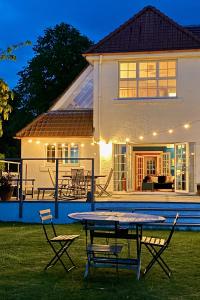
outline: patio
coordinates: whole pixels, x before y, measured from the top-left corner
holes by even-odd
[[[166,258],[172,268],[173,273],[173,277],[169,280],[157,265],[148,276],[144,279],[137,281],[132,271],[124,271],[120,270],[118,278],[115,270],[107,270],[105,275],[105,270],[94,270],[90,279],[86,281],[83,278],[86,258],[85,253],[85,237],[81,226],[77,224],[69,225],[58,225],[58,229],[61,234],[81,234],[80,238],[73,245],[70,252],[78,266],[78,268],[67,274],[60,264],[46,272],[42,271],[52,253],[44,239],[42,229],[40,225],[30,225],[5,223],[0,225],[1,253],[0,288],[0,299],[55,299],[93,299],[198,299],[200,296],[200,290],[195,279],[199,279],[199,250],[197,246],[200,242],[200,238],[199,233],[191,232],[180,232],[176,231],[173,238],[170,251],[166,251]],[[150,257],[146,255],[147,252],[143,248],[142,255],[142,265],[146,264]],[[169,232],[154,232],[152,234],[160,236],[167,236]]]

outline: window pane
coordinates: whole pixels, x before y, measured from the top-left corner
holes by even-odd
[[[120,71],[120,78],[128,78],[128,71]]]
[[[156,97],[157,95],[157,84],[156,80],[148,80],[148,97]]]
[[[79,152],[78,145],[73,145],[72,147],[71,145],[70,151],[71,163],[78,163],[78,160],[74,158],[78,158],[79,156]]]
[[[142,78],[146,78],[147,76],[147,63],[139,63],[139,77]]]
[[[141,80],[140,82],[139,80],[139,85],[138,89],[139,97],[146,97],[148,96],[147,87],[147,81]]]
[[[147,71],[148,69],[148,77],[151,78],[156,77],[156,63],[154,62],[148,62]]]
[[[168,96],[171,97],[176,97],[176,88],[168,88]]]
[[[48,145],[46,149],[47,149],[47,162],[49,162],[54,163],[55,161],[55,145]]]
[[[176,87],[176,80],[168,80],[168,87]]]
[[[128,70],[128,63],[120,63],[120,70]]]
[[[176,62],[174,61],[167,61],[165,62],[159,62],[159,77],[175,77],[176,75]]]
[[[168,69],[168,77],[175,77],[176,75],[176,69]]]
[[[58,144],[57,152],[57,156],[58,158],[62,158],[62,145],[60,144]],[[59,163],[61,162],[60,160]]]
[[[65,144],[63,148],[64,163],[69,163],[70,161],[66,158],[69,158],[69,145],[67,144]]]
[[[136,70],[132,71],[128,71],[128,78],[136,78]]]

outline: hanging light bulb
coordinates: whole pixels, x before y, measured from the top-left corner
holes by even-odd
[[[169,129],[168,132],[170,134],[174,133],[173,132],[173,129]]]
[[[40,144],[40,141],[38,140],[37,139],[36,144]]]
[[[86,146],[82,143],[81,146],[82,147]]]
[[[153,132],[153,136],[157,136],[157,132]]]
[[[142,140],[145,138],[143,136],[139,136],[139,139]]]
[[[184,128],[186,129],[190,128],[190,124],[189,123],[185,123],[187,124],[184,124]]]
[[[28,143],[32,143],[32,139],[30,139],[29,138]]]
[[[126,138],[126,142],[130,142],[130,138]]]

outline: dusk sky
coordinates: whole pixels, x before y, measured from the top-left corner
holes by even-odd
[[[34,46],[38,36],[43,35],[45,29],[56,25],[62,22],[72,25],[95,42],[102,38],[135,14],[145,6],[152,5],[156,7],[173,19],[182,25],[200,24],[200,1],[196,0],[154,0],[150,1],[142,0],[75,0],[73,1],[65,0],[0,0],[0,9],[1,13],[0,20],[0,48],[4,49],[8,46],[23,41],[30,40]],[[17,62],[0,62],[0,78],[3,78],[12,88],[16,85],[18,78],[17,74],[27,63],[33,55],[32,46],[29,46],[16,51],[17,57]]]

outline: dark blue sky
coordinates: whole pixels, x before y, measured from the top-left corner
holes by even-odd
[[[8,46],[22,41],[29,40],[34,44],[38,36],[43,34],[45,28],[53,26],[61,22],[65,22],[74,26],[91,39],[96,42],[131,17],[145,6],[152,5],[156,7],[179,23],[185,25],[196,24],[200,24],[200,1],[196,0],[106,0],[15,0],[0,0],[0,48],[4,49]],[[31,47],[26,47],[16,51],[18,57],[17,62],[0,62],[0,78],[3,78],[13,88],[18,80],[17,74],[26,64],[33,54]]]

